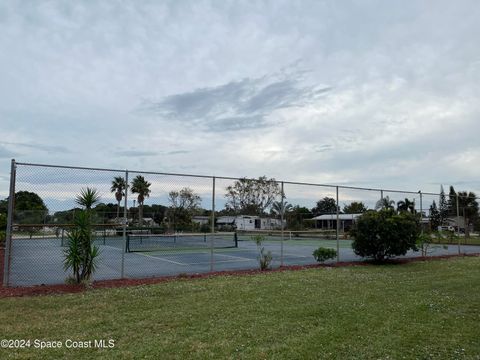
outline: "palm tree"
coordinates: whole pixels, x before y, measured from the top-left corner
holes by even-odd
[[[393,209],[395,204],[395,202],[394,200],[390,200],[389,196],[386,196],[377,201],[375,208],[376,210],[383,209]]]
[[[126,183],[124,178],[120,176],[116,176],[112,181],[110,192],[115,193],[115,197],[117,201],[117,214],[116,218],[119,219],[120,211],[120,204],[125,194],[126,187]]]
[[[76,196],[75,201],[78,205],[82,206],[87,210],[89,210],[96,204],[100,201],[100,196],[97,189],[87,187],[86,189],[82,188],[80,193],[81,194]]]
[[[286,201],[282,203],[282,201],[277,201],[272,204],[272,209],[271,207],[272,212],[273,212],[280,217],[282,214],[282,210],[283,210],[283,215],[284,215],[292,210],[293,208],[292,204],[291,204],[287,202]],[[282,205],[283,205],[283,209],[282,209]]]
[[[404,199],[406,200],[402,200],[397,203],[397,210],[398,212],[407,211],[411,212],[413,214],[415,211],[415,205],[414,201],[411,201],[407,198]]]
[[[149,188],[152,184],[146,181],[144,177],[139,175],[132,180],[131,187],[131,192],[134,194],[138,194],[137,198],[139,206],[139,217],[140,227],[143,223],[143,205],[145,198],[149,197],[151,191]]]

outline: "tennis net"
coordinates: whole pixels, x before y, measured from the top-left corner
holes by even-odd
[[[214,247],[215,248],[230,248],[237,247],[237,240],[234,232],[230,233],[186,233],[164,234],[127,234],[126,252],[138,252],[155,251],[173,249],[198,249]]]

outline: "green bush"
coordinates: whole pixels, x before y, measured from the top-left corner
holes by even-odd
[[[0,231],[6,231],[7,225],[7,215],[2,213],[0,213]]]
[[[337,254],[336,250],[322,247],[320,247],[314,251],[313,254],[314,257],[317,262],[323,262],[327,260],[335,258]]]
[[[399,214],[390,209],[385,209],[378,211],[371,211],[367,212],[358,218],[356,223],[351,232],[354,239],[352,246],[355,253],[360,256],[373,258],[375,261],[380,262],[392,257],[406,254],[409,249],[417,250],[416,244],[420,231],[419,225],[414,215],[407,212],[403,212]]]
[[[4,248],[5,247],[6,233],[5,231],[1,231],[0,229],[0,248]]]

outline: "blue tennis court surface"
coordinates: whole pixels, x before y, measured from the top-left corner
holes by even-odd
[[[238,241],[238,247],[216,249],[212,248],[191,249],[187,248],[169,249],[164,249],[156,251],[123,253],[124,243],[119,237],[95,240],[101,252],[97,270],[94,275],[94,280],[116,279],[121,277],[123,263],[123,273],[125,278],[140,278],[158,276],[170,276],[184,274],[206,273],[213,271],[222,271],[252,269],[258,268],[258,247],[253,241],[245,240]],[[63,267],[64,249],[61,245],[61,240],[56,238],[36,238],[32,239],[16,238],[12,242],[9,282],[10,286],[20,286],[63,283],[70,273],[65,271]],[[313,241],[303,240],[286,240],[283,244],[283,249],[280,241],[275,240],[262,242],[266,251],[271,251],[273,258],[272,267],[276,268],[282,265],[305,265],[316,263],[312,255],[313,251],[320,246],[336,249],[336,240],[319,240]],[[340,240],[340,261],[359,261],[364,260],[354,254],[349,240]],[[439,246],[432,249],[429,255],[434,256],[452,254],[458,254],[458,245],[450,245],[445,249]],[[462,245],[460,249],[461,253],[480,253],[480,246]],[[421,252],[409,252],[405,257],[416,257],[421,256]]]

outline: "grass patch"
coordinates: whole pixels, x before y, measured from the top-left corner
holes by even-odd
[[[53,358],[90,358],[94,356],[113,358],[274,358],[297,359],[317,358],[350,359],[390,358],[429,359],[480,358],[479,330],[480,318],[480,257],[411,263],[404,265],[365,266],[338,268],[319,268],[299,271],[267,273],[251,276],[225,276],[193,280],[179,280],[155,285],[116,289],[95,290],[80,294],[0,299],[2,337],[9,339],[80,340],[115,339],[114,349],[0,349],[0,357],[48,359]]]

